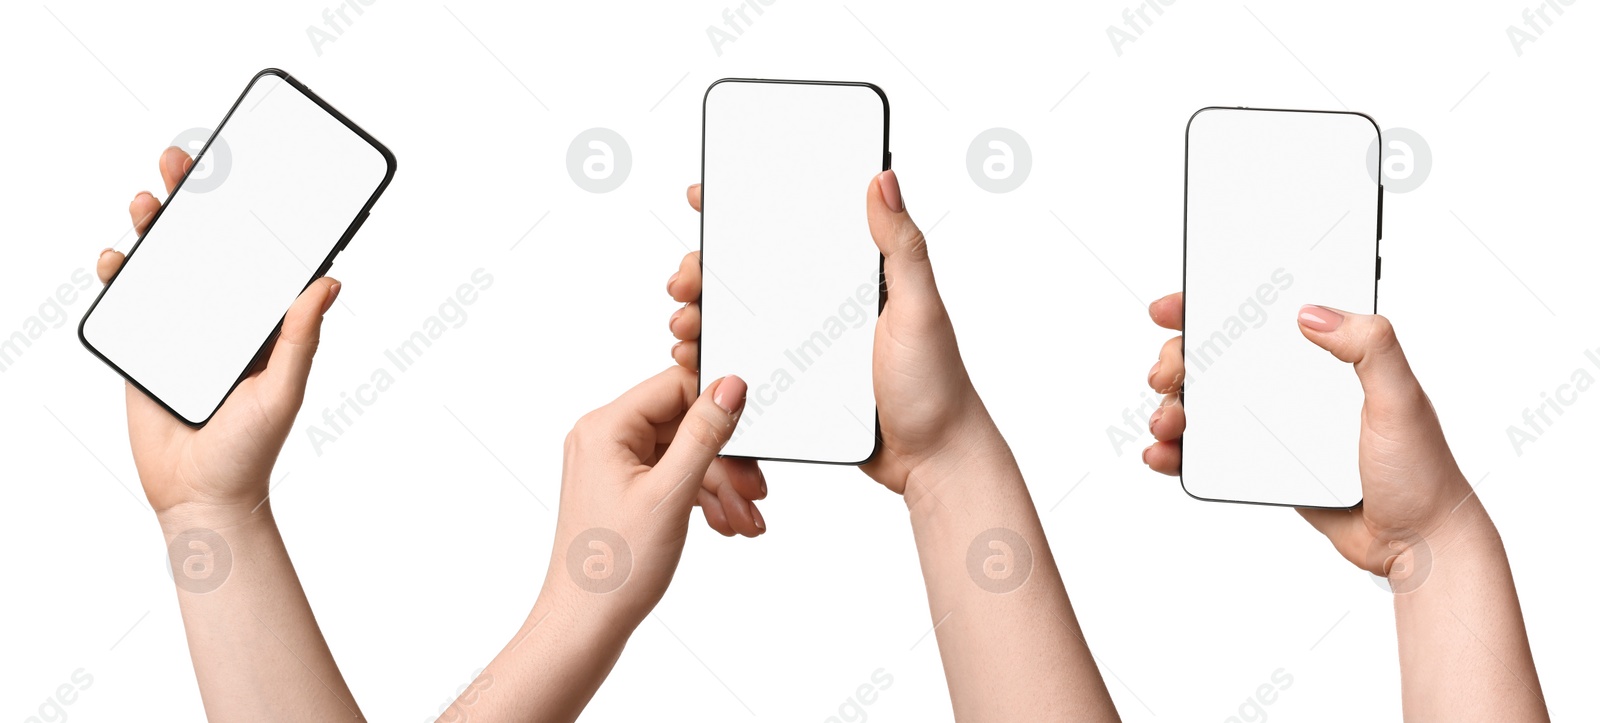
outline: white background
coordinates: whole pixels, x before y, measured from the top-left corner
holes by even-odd
[[[867,80],[884,87],[893,105],[891,146],[908,205],[923,224],[971,373],[1021,461],[1087,636],[1126,720],[1225,720],[1280,667],[1295,681],[1266,712],[1281,720],[1399,719],[1399,685],[1390,599],[1289,510],[1201,503],[1138,464],[1144,440],[1114,447],[1106,431],[1152,400],[1143,383],[1162,340],[1143,306],[1180,285],[1183,123],[1202,105],[1353,109],[1420,133],[1432,148],[1431,176],[1415,191],[1388,197],[1381,310],[1393,319],[1468,477],[1478,485],[1508,544],[1545,690],[1557,719],[1579,716],[1596,675],[1590,516],[1598,493],[1588,453],[1600,423],[1600,391],[1586,391],[1519,456],[1506,431],[1581,368],[1600,376],[1582,352],[1600,347],[1593,311],[1596,22],[1590,5],[1574,4],[1518,56],[1505,28],[1522,25],[1525,3],[1174,4],[1119,55],[1106,36],[1132,2],[985,5],[775,3],[719,55],[705,29],[722,25],[721,3],[375,3],[318,54],[306,32],[323,24],[324,2],[8,5],[0,22],[7,168],[0,197],[9,233],[0,270],[0,334],[10,336],[106,245],[131,246],[126,206],[138,189],[160,190],[155,158],[180,131],[215,124],[252,75],[266,65],[290,70],[396,152],[399,175],[333,272],[346,286],[328,321],[303,414],[274,474],[276,514],[322,625],[356,696],[373,721],[428,718],[508,640],[532,603],[550,552],[563,432],[581,414],[669,363],[665,280],[699,230],[682,190],[698,176],[701,91],[725,75]],[[873,720],[947,720],[948,701],[903,504],[851,468],[770,465],[766,538],[728,541],[696,525],[674,585],[589,708],[592,719],[826,720],[880,667],[895,681],[867,711]],[[74,720],[201,718],[159,529],[143,501],[126,442],[120,378],[79,347],[72,328],[89,302],[83,295],[0,375],[4,622],[0,624],[0,716],[21,721],[80,667],[95,679],[69,711]],[[318,456],[305,429],[360,385],[480,267],[495,277],[466,315]],[[619,132],[633,149],[632,175],[613,193],[586,193],[567,176],[564,151],[578,132],[598,125]],[[1032,146],[1032,176],[1006,195],[982,191],[965,171],[967,144],[995,126],[1016,130]]]

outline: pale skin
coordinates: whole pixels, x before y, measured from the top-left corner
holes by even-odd
[[[1119,718],[1078,624],[1017,462],[970,380],[957,347],[955,332],[936,286],[926,241],[906,210],[893,170],[874,177],[865,192],[869,230],[883,255],[888,296],[875,330],[873,382],[882,431],[882,449],[861,469],[874,480],[903,497],[911,518],[937,639],[957,720],[1113,720]],[[1004,593],[981,588],[969,565],[969,549],[981,534],[1002,527],[1022,538],[1033,557],[1022,585]],[[702,279],[699,253],[690,253],[667,284],[670,296],[685,304],[668,322],[679,341],[671,352],[680,365],[697,368]],[[701,188],[689,187],[689,204],[700,209]]]
[[[320,277],[295,299],[264,361],[243,380],[204,428],[189,428],[132,385],[125,386],[129,439],[141,483],[169,544],[181,613],[204,706],[210,720],[362,720],[362,715],[327,646],[274,521],[269,493],[271,472],[301,405],[325,314],[342,290],[339,281]],[[687,521],[689,505],[722,499],[751,513],[736,525],[707,513],[708,523],[725,534],[760,535],[761,529],[752,499],[764,497],[765,484],[754,465],[714,464],[710,472],[703,469],[674,490],[667,508]],[[678,553],[652,536],[636,541],[642,588],[666,582],[654,576]],[[616,448],[582,444],[576,457],[569,441],[568,468],[617,468]],[[193,160],[179,148],[167,148],[158,164],[168,194],[180,182]],[[136,231],[142,235],[161,203],[145,191],[132,200],[129,209]],[[569,512],[568,498],[584,498],[600,505],[597,489],[574,493],[563,483],[562,522],[588,519],[587,513]],[[108,248],[99,257],[96,271],[104,284],[123,264],[124,254]],[[656,379],[656,388],[678,391],[693,384],[692,376],[676,368]],[[668,404],[653,396],[639,407],[652,415]],[[667,416],[654,429],[677,428]],[[594,432],[608,438],[622,428]],[[620,606],[632,615],[638,607]]]
[[[1299,513],[1352,564],[1389,580],[1393,591],[1401,662],[1403,710],[1406,720],[1549,720],[1505,550],[1486,510],[1455,462],[1432,406],[1412,372],[1390,322],[1382,316],[1354,314],[1318,306],[1304,306],[1297,320],[1304,337],[1353,367],[1365,394],[1358,454],[1364,502],[1352,510],[1298,509]],[[1184,373],[1180,336],[1165,343],[1147,381],[1164,398],[1149,424],[1156,442],[1144,451],[1143,461],[1153,470],[1173,476],[1180,472],[1185,415],[1179,395]],[[1182,331],[1183,297],[1180,292],[1158,300],[1149,306],[1153,321],[1165,328]]]

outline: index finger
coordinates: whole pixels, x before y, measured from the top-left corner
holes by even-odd
[[[1153,321],[1161,327],[1182,332],[1183,323],[1184,295],[1181,291],[1163,297],[1150,304],[1149,313]]]

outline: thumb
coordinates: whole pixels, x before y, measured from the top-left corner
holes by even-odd
[[[288,394],[290,399],[299,400],[303,394],[313,358],[319,345],[321,328],[324,315],[338,296],[342,284],[335,279],[324,277],[315,281],[301,293],[284,317],[278,339],[271,353],[264,375],[271,386],[280,392]]]
[[[884,269],[890,297],[911,296],[937,301],[938,295],[928,254],[926,238],[906,211],[895,172],[889,169],[875,177],[869,186],[867,197],[867,211],[869,228],[874,241],[885,258]]]
[[[656,484],[668,487],[667,495],[686,509],[691,505],[702,487],[701,481],[711,464],[731,437],[744,407],[748,385],[738,376],[730,375],[713,382],[687,410],[670,445],[652,471]]]
[[[1301,331],[1309,340],[1328,351],[1342,361],[1353,364],[1369,406],[1388,411],[1410,411],[1412,405],[1420,404],[1425,410],[1428,404],[1403,352],[1390,321],[1385,316],[1352,314],[1321,306],[1307,305],[1300,309],[1298,320]]]

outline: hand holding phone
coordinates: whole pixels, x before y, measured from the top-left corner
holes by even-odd
[[[324,276],[303,290],[283,318],[282,328],[262,363],[240,382],[234,393],[206,427],[196,429],[186,424],[130,383],[126,387],[129,435],[136,467],[151,507],[159,514],[187,504],[234,508],[247,513],[265,501],[269,487],[269,475],[301,405],[310,368],[319,343],[323,316],[339,295],[340,282]],[[169,194],[189,170],[194,160],[175,146],[160,155],[160,171]],[[128,207],[136,231],[142,233],[161,205],[153,195],[140,192]],[[113,277],[124,262],[124,254],[107,248],[98,259],[97,271],[102,283]]]
[[[958,349],[955,333],[936,284],[925,237],[907,211],[896,174],[890,169],[870,178],[865,193],[865,222],[876,247],[883,255],[886,297],[873,333],[872,384],[881,424],[882,443],[879,454],[861,467],[868,475],[896,493],[908,495],[908,505],[914,505],[922,484],[934,486],[943,481],[940,474],[918,473],[944,458],[956,460],[981,446],[1002,450],[1005,445],[971,382]],[[698,368],[701,319],[699,300],[704,282],[699,253],[689,253],[667,283],[670,296],[685,305],[670,321],[671,332],[679,341],[671,350],[675,361],[689,369]],[[701,186],[693,185],[687,193],[690,207],[701,210]]]

